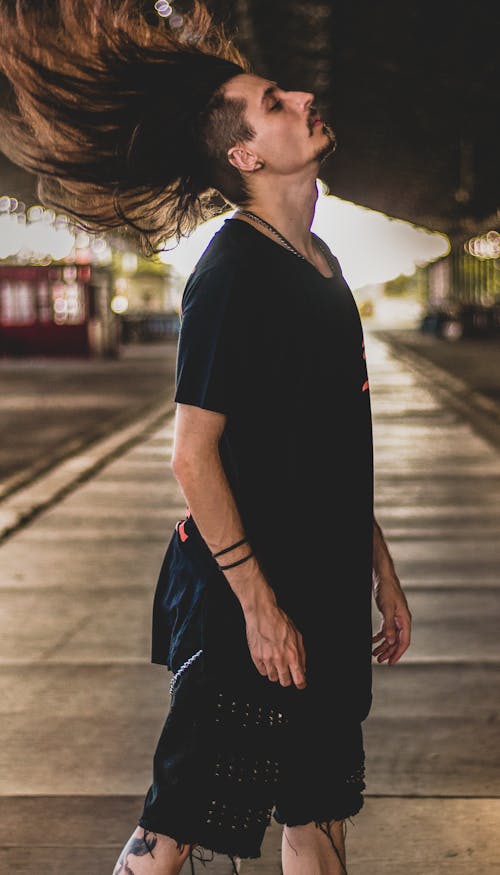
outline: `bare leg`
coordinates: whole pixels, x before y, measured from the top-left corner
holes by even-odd
[[[184,845],[179,849],[174,839],[164,835],[144,830],[142,827],[138,826],[122,850],[113,871],[113,875],[178,875],[185,861],[189,855],[190,845]]]
[[[344,835],[344,820],[339,820],[317,826],[314,822],[304,825],[291,827],[285,826],[283,830],[282,843],[282,863],[283,875],[342,875],[346,875],[346,857]],[[340,859],[335,850],[334,845],[337,849]]]

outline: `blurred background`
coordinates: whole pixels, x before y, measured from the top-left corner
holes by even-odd
[[[475,5],[444,2],[252,0],[210,0],[209,7],[223,20],[258,72],[286,88],[313,91],[321,114],[337,131],[338,151],[321,169],[314,229],[336,254],[357,301],[366,335],[374,417],[377,509],[414,615],[414,644],[397,667],[374,666],[374,707],[366,726],[368,767],[367,800],[352,836],[352,875],[401,872],[490,875],[500,871],[499,647],[500,469],[500,239],[498,4],[489,0]],[[111,872],[116,854],[132,829],[149,783],[152,753],[168,706],[168,677],[148,664],[151,597],[171,527],[184,512],[184,501],[170,470],[175,362],[181,296],[187,276],[226,215],[213,219],[176,247],[168,240],[162,254],[146,260],[126,235],[91,235],[37,201],[35,180],[0,155],[0,558],[0,706],[3,716],[0,756],[0,811],[8,838],[0,851],[0,872]],[[190,4],[181,0],[141,4],[152,21],[164,16],[175,30]],[[278,838],[274,826],[268,834],[265,860],[244,864],[242,872],[279,872]],[[207,868],[223,874],[228,862],[218,858]],[[8,85],[0,80],[0,101],[8,101]]]
[[[257,71],[288,88],[314,91],[321,113],[335,128],[339,143],[336,154],[321,170],[323,196],[315,227],[337,254],[365,317],[388,326],[419,325],[434,335],[455,339],[464,336],[490,337],[499,333],[499,163],[495,121],[498,93],[498,59],[494,4],[486,1],[477,8],[450,3],[383,3],[267,2],[263,0],[211,0],[210,7],[224,20]],[[0,162],[0,281],[1,285],[0,350],[3,355],[117,355],[122,343],[168,337],[175,332],[182,283],[202,248],[197,241],[147,263],[123,239],[94,237],[78,232],[60,216],[37,205],[34,180],[2,158]],[[185,0],[142,5],[152,19],[163,15],[173,28],[181,26]],[[205,244],[211,235],[202,230],[198,239]]]

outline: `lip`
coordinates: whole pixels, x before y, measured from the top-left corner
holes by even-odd
[[[318,125],[323,125],[323,120],[320,118],[316,118],[313,123],[313,127],[317,126]]]

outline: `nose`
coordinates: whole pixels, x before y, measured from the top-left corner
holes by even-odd
[[[308,112],[310,107],[314,101],[314,94],[312,94],[308,91],[287,91],[283,94],[290,103],[302,112]]]
[[[293,98],[294,102],[299,109],[303,111],[308,111],[310,107],[314,101],[314,94],[307,92],[300,92],[291,92],[290,95]]]

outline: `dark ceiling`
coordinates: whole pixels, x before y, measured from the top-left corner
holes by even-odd
[[[499,5],[492,0],[475,3],[386,0],[379,2],[322,2],[318,0],[208,0],[208,4],[228,25],[255,68],[255,72],[278,81],[283,87],[315,92],[322,115],[334,126],[340,146],[320,173],[335,195],[448,233],[459,238],[498,225],[500,218],[499,127],[498,123],[500,70],[498,45]],[[33,182],[2,159],[0,170],[3,190],[29,192]],[[170,0],[180,12],[186,0]]]
[[[461,236],[488,225],[498,225],[500,204],[499,144],[500,76],[498,33],[500,20],[499,3],[488,0],[478,3],[402,0],[323,2],[319,0],[213,0],[211,5],[238,30],[238,41],[258,72],[290,88],[312,91],[336,132],[339,144],[336,154],[321,171],[333,194],[394,215]]]

